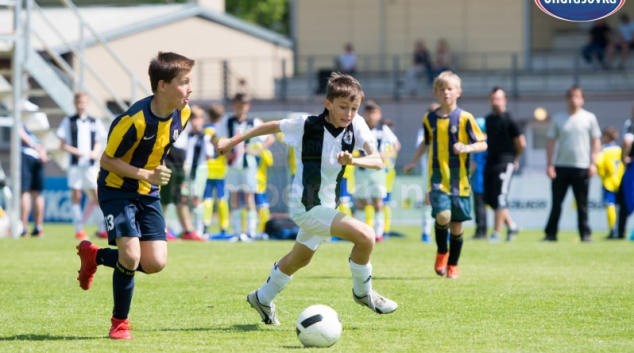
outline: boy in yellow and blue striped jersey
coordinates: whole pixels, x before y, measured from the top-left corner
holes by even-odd
[[[257,166],[256,181],[257,181],[255,197],[256,210],[258,213],[259,222],[258,235],[260,235],[264,232],[266,224],[270,218],[269,202],[266,194],[267,186],[268,168],[273,165],[274,160],[272,152],[264,147],[263,143],[257,142],[247,149],[252,149],[251,153],[256,156]]]
[[[458,264],[463,242],[463,222],[471,219],[471,188],[469,180],[470,154],[482,152],[488,148],[485,139],[472,114],[457,107],[457,99],[462,94],[460,77],[450,71],[444,71],[434,81],[434,93],[440,104],[440,108],[425,115],[423,119],[424,143],[419,146],[412,161],[405,167],[406,173],[415,168],[418,160],[430,149],[429,166],[430,171],[429,180],[429,193],[432,209],[432,216],[436,219],[435,232],[438,250],[435,265],[436,274],[454,279],[459,277]],[[447,236],[450,236],[450,248],[447,247]]]
[[[621,161],[622,153],[621,147],[616,142],[618,139],[619,133],[617,129],[613,127],[608,127],[603,130],[602,137],[602,141],[603,145],[596,159],[597,173],[602,178],[603,192],[603,202],[606,209],[608,224],[610,231],[607,238],[617,238],[615,225],[617,217],[616,204],[616,194],[619,188],[621,179],[624,172],[624,167]]]
[[[213,158],[208,160],[208,176],[203,198],[204,210],[204,221],[207,228],[211,225],[213,213],[214,199],[214,189],[215,191],[215,199],[217,202],[218,215],[221,233],[226,233],[229,226],[229,207],[225,189],[225,179],[227,171],[227,164],[225,155],[214,154]],[[219,104],[214,104],[208,108],[209,123],[205,125],[204,130],[205,134],[213,137],[216,133],[216,125],[220,120],[224,114],[224,107]]]

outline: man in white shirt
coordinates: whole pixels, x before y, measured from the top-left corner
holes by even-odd
[[[357,56],[353,48],[352,44],[349,43],[345,45],[345,52],[339,56],[338,61],[339,66],[339,70],[344,74],[348,74],[352,75],[356,72],[357,60]]]
[[[588,203],[589,181],[596,173],[596,158],[600,148],[601,131],[595,115],[583,109],[584,100],[582,88],[573,85],[567,92],[568,111],[555,114],[547,134],[548,139],[547,150],[547,174],[552,180],[552,208],[546,228],[544,241],[557,241],[558,224],[561,213],[561,206],[570,185],[572,187],[577,206],[579,232],[582,242],[590,242],[591,231],[588,220]],[[557,144],[557,152],[555,156],[555,144]]]
[[[634,22],[630,21],[628,14],[623,14],[620,19],[621,20],[618,26],[618,44],[620,48],[621,52],[621,60],[619,66],[620,69],[624,69],[630,49],[634,48]]]
[[[97,178],[99,171],[99,167],[96,161],[100,157],[102,142],[107,136],[104,126],[100,120],[87,115],[86,111],[89,103],[89,98],[85,92],[75,93],[75,102],[76,114],[72,116],[68,116],[63,119],[57,131],[57,136],[61,141],[61,148],[69,153],[68,186],[71,190],[71,200],[73,212],[73,222],[75,227],[77,239],[88,239],[87,235],[83,228],[84,224],[84,213],[81,206],[82,190],[86,191],[90,199],[89,203],[86,208],[87,211],[92,210],[97,214],[99,229],[97,235],[101,238],[108,238],[103,218],[97,202]]]

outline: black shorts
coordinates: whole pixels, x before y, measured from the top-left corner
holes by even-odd
[[[484,188],[485,200],[488,205],[495,210],[499,210],[507,208],[507,199],[510,188],[511,181],[514,170],[514,165],[511,161],[507,163],[496,163],[492,165],[487,164],[485,168],[484,177]]]
[[[22,192],[37,191],[42,191],[44,188],[44,166],[42,162],[38,159],[30,155],[23,153],[22,155],[21,178],[21,186]]]
[[[104,215],[108,236],[108,241],[109,245],[116,246],[115,238],[130,237],[138,237],[142,241],[167,240],[166,235],[166,225],[159,199],[154,197],[139,197],[141,198],[119,199],[112,199],[98,202]]]
[[[167,185],[161,186],[160,193],[161,203],[165,205],[172,204],[176,205],[186,203],[186,200],[182,193],[183,184],[185,180],[185,176],[183,166],[185,162],[185,151],[181,149],[172,148],[165,159],[165,166],[172,171],[170,180]]]

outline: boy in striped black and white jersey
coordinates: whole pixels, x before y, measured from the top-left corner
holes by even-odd
[[[355,302],[368,307],[379,314],[390,313],[397,309],[396,303],[379,295],[372,289],[370,256],[375,242],[375,233],[371,227],[336,210],[345,165],[351,165],[379,170],[383,165],[376,146],[376,142],[363,118],[357,114],[364,95],[357,80],[347,75],[333,73],[328,82],[324,113],[317,116],[307,116],[264,123],[246,132],[218,142],[217,150],[221,154],[227,153],[235,145],[258,136],[283,132],[285,142],[294,148],[297,170],[289,195],[291,217],[301,228],[292,251],[275,263],[267,280],[259,289],[250,293],[247,298],[252,307],[259,313],[266,324],[278,325],[273,300],[286,286],[295,272],[308,264],[321,243],[333,236],[351,241],[354,245],[349,259],[350,267],[353,277],[353,297]],[[366,151],[367,157],[352,158],[352,150],[361,148]]]

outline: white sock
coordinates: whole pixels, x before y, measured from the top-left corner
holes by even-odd
[[[383,237],[384,233],[385,220],[385,216],[383,211],[380,211],[375,213],[375,231],[376,237]]]
[[[237,208],[239,209],[234,209],[231,214],[231,222],[234,230],[234,234],[238,235],[242,234],[242,215],[241,208]]]
[[[101,232],[106,231],[106,227],[103,213],[98,205],[96,205],[93,209],[93,216],[97,224],[98,228],[98,232]]]
[[[193,212],[195,223],[196,232],[200,235],[203,235],[204,231],[204,208],[202,204],[197,205],[199,206],[194,207]]]
[[[82,230],[83,228],[83,214],[82,209],[80,204],[74,204],[72,205],[73,215],[73,222],[75,229],[77,232]]]
[[[372,271],[372,267],[371,263],[364,265],[360,265],[356,264],[350,260],[349,264],[353,277],[353,290],[354,294],[358,297],[364,297],[370,292],[372,288],[371,277]]]
[[[511,230],[517,230],[517,224],[514,222],[510,224],[509,223],[508,228]]]
[[[432,229],[434,222],[430,219],[425,219],[423,222],[423,226],[424,232],[425,234],[430,235],[432,234]]]
[[[255,210],[248,210],[247,213],[247,234],[252,237],[256,237],[255,236],[257,232],[257,211]]]
[[[276,262],[271,270],[270,275],[266,282],[257,290],[257,294],[259,302],[264,305],[269,306],[270,304],[275,298],[285,287],[289,283],[292,278],[292,276],[287,275],[280,271],[277,262]]]

